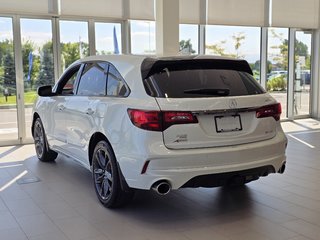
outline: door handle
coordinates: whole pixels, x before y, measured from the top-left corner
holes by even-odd
[[[63,105],[58,105],[58,110],[61,111],[65,110],[66,107]]]
[[[89,107],[86,111],[86,114],[89,115],[93,115],[94,114],[94,110],[93,110],[90,108]]]

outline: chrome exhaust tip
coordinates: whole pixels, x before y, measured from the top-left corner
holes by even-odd
[[[169,183],[165,181],[160,181],[156,183],[155,183],[152,188],[152,189],[160,195],[164,195],[168,194],[171,190],[171,187]]]

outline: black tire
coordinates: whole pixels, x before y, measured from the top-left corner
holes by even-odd
[[[36,153],[39,160],[43,162],[51,162],[55,160],[58,154],[54,151],[50,150],[47,142],[45,132],[40,118],[37,118],[34,123],[33,130],[33,135]]]
[[[117,162],[111,147],[106,141],[99,141],[94,150],[92,158],[92,171],[94,187],[98,198],[103,205],[108,208],[113,208],[120,207],[132,200],[133,194],[133,190],[128,191],[124,191],[121,186],[120,178],[118,168]]]

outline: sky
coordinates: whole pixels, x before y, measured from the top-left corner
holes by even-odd
[[[51,20],[47,20],[41,19],[42,20],[36,19],[38,20],[26,19],[21,19],[21,35],[22,41],[28,41],[28,40],[32,41],[39,47],[45,43],[52,40]]]
[[[145,54],[145,51],[150,52],[155,52],[155,22],[153,21],[131,21],[131,49],[133,54]]]
[[[227,41],[223,46],[228,53],[235,53],[232,37],[235,33],[242,33],[246,36],[239,49],[239,53],[247,60],[252,63],[259,60],[260,52],[260,27],[214,26],[206,26],[206,45],[216,44],[222,41]],[[155,50],[155,21],[131,21],[131,45],[132,53],[137,54],[142,54],[146,52],[153,53]],[[21,19],[21,36],[23,41],[32,40],[35,44],[39,46],[52,39],[51,20],[41,19]],[[113,42],[113,29],[115,26],[119,49],[121,49],[121,27],[120,23],[95,23],[96,39],[96,50],[110,52],[114,51]],[[88,43],[88,23],[83,21],[70,21],[60,20],[60,42],[77,42],[80,41]],[[197,25],[180,25],[180,40],[186,40],[190,39],[194,49],[197,50],[198,42],[198,30]],[[12,39],[12,25],[11,18],[0,17],[0,40],[7,39]],[[311,46],[311,40],[310,35],[303,34],[303,32],[297,32],[297,38],[301,41],[307,43],[310,52]],[[279,39],[273,38],[269,33],[269,46],[280,45]],[[276,31],[282,34],[285,39],[288,35],[288,29],[284,28],[277,28]],[[277,54],[277,51],[269,47],[269,54]]]
[[[121,24],[119,23],[95,23],[96,45],[96,50],[100,52],[103,51],[109,52],[113,52],[114,51],[114,47],[113,30],[115,28],[118,45],[118,47],[121,54],[121,45],[122,47],[121,40]]]
[[[199,50],[198,43],[199,45],[198,36],[198,26],[196,25],[180,24],[179,31],[179,40],[189,40],[189,38],[192,45],[192,49],[196,51],[197,54]]]
[[[0,17],[0,41],[7,39],[11,39],[11,41],[13,37],[11,36],[13,35],[12,30],[12,19],[10,18],[4,18]]]
[[[220,43],[223,41],[226,41],[226,43],[221,45],[225,48],[227,53],[236,54],[236,51],[234,46],[235,44],[234,39],[233,41],[232,36],[241,33],[245,36],[245,40],[241,41],[241,45],[238,51],[239,55],[244,55],[244,59],[253,64],[255,61],[259,60],[260,56],[260,38],[261,34],[260,31],[260,27],[245,27],[223,26],[216,26],[210,25],[206,27],[206,45],[210,45]],[[209,53],[208,51],[205,53]]]

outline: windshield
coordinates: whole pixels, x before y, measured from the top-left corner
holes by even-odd
[[[188,98],[211,97],[238,96],[260,94],[265,93],[264,89],[259,84],[249,73],[234,70],[214,69],[201,69],[169,70],[168,68],[164,68],[159,72],[154,74],[145,79],[144,83],[146,91],[149,95],[155,97],[178,98]]]

